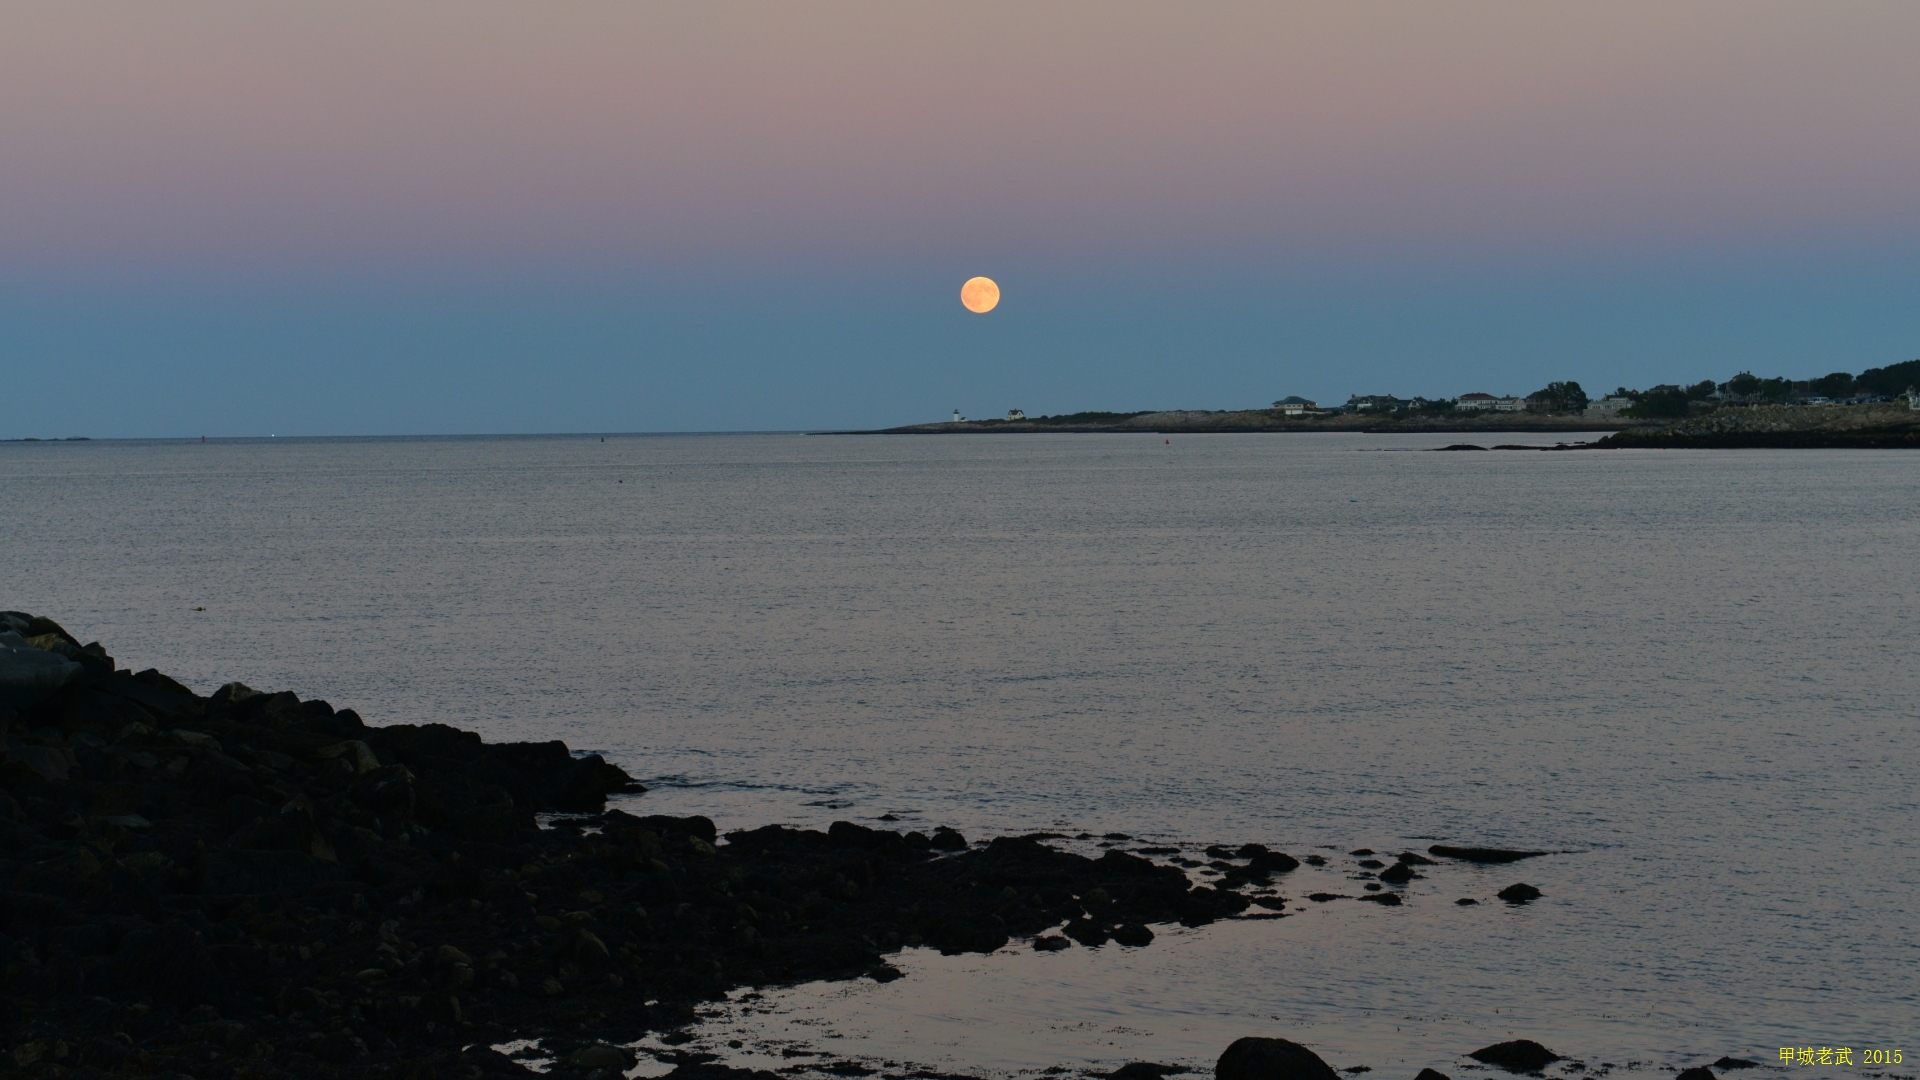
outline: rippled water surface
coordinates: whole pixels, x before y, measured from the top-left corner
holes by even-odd
[[[708,1035],[733,1058],[764,1065],[796,1038],[840,1055],[995,1071],[1143,1059],[1205,1064],[1237,1034],[1278,1033],[1312,1044],[1332,1063],[1406,1075],[1502,1037],[1530,1036],[1585,1062],[1671,1066],[1798,1045],[1897,1046],[1915,1037],[1920,824],[1916,583],[1920,458],[1900,451],[1409,453],[1445,438],[1343,435],[854,437],[760,436],[0,444],[0,606],[48,613],[135,667],[156,666],[205,692],[231,678],[357,708],[371,723],[444,720],[499,738],[556,738],[610,755],[654,789],[637,801],[656,812],[708,813],[724,827],[899,817],[903,827],[950,823],[975,836],[1049,828],[1187,845],[1254,840],[1332,861],[1286,881],[1290,918],[1167,931],[1149,948],[901,959],[908,979],[786,989],[717,1008]],[[1505,868],[1432,867],[1399,909],[1301,899],[1311,891],[1358,893],[1349,849],[1420,850],[1439,840],[1566,851]],[[1523,879],[1547,894],[1526,908],[1491,901],[1494,890]]]

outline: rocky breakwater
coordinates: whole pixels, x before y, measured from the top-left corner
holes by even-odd
[[[642,790],[621,768],[553,742],[492,744],[442,724],[371,727],[351,710],[231,683],[204,697],[154,670],[131,672],[46,618],[0,612],[0,1070],[33,1076],[532,1076],[533,1072],[489,1046],[534,1039],[553,1076],[618,1076],[628,1042],[693,1023],[695,1005],[739,986],[851,977],[895,978],[884,957],[905,946],[988,952],[1015,938],[1146,945],[1154,923],[1203,924],[1249,907],[1233,885],[1193,887],[1180,869],[1113,849],[1097,859],[1053,850],[1033,836],[970,844],[954,830],[904,834],[837,822],[827,833],[772,826],[720,836],[708,819],[640,816],[605,808],[607,796]],[[1293,866],[1273,852],[1254,879]]]
[[[1920,413],[1902,403],[1840,406],[1769,406],[1724,408],[1665,426],[1624,430],[1587,445],[1591,449],[1654,448],[1660,449],[1827,448],[1899,449],[1920,447]]]

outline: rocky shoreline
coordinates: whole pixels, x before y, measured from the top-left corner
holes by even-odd
[[[445,725],[371,727],[350,710],[231,683],[204,698],[157,671],[130,672],[47,618],[0,612],[0,1005],[6,1015],[0,1061],[22,1075],[265,1077],[536,1075],[488,1046],[534,1039],[553,1076],[618,1076],[631,1056],[619,1045],[692,1024],[695,1006],[740,986],[897,975],[884,958],[905,945],[984,953],[1025,937],[1041,948],[1152,941],[1151,924],[1201,925],[1249,908],[1237,889],[1298,864],[1251,844],[1218,886],[1192,886],[1182,869],[1113,849],[1098,859],[1054,850],[1032,835],[972,844],[954,830],[897,833],[840,822],[824,833],[773,826],[718,836],[712,821],[606,811],[606,796],[640,790],[622,769],[554,742],[493,744]]]

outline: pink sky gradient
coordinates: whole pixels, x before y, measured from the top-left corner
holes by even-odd
[[[1868,239],[1919,235],[1920,5],[1909,3],[922,4],[94,3],[72,1],[11,8],[0,46],[0,257],[11,264],[620,259],[637,261],[1014,250],[1097,256],[1256,251],[1265,246],[1451,252],[1644,249],[1786,238]]]

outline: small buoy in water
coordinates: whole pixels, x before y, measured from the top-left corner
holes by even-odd
[[[1166,445],[1170,445],[1170,439],[1164,441]]]
[[[197,606],[192,610],[199,611],[203,611],[206,609],[202,606]]]

